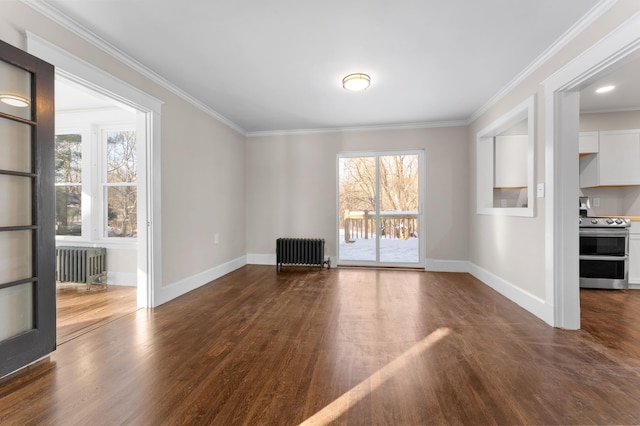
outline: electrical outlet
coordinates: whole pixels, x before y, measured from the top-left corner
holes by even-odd
[[[600,205],[600,198],[593,198],[593,206],[595,207],[599,207]]]
[[[219,234],[216,233],[214,236],[214,244],[219,244]]]

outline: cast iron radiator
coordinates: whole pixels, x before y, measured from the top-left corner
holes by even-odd
[[[326,264],[330,266],[329,261],[324,261],[324,253],[325,239],[293,238],[277,238],[276,244],[277,269],[280,270],[283,264],[296,265],[318,265],[322,268]]]
[[[89,290],[91,284],[96,283],[101,283],[106,286],[106,248],[80,247],[56,247],[56,280],[60,282],[69,282],[86,283]]]

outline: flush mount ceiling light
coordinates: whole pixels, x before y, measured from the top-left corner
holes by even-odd
[[[597,89],[596,92],[596,93],[601,94],[609,92],[615,89],[615,86],[613,85],[607,85],[609,86],[604,86]]]
[[[350,91],[359,91],[367,89],[370,85],[371,79],[369,75],[361,73],[356,73],[345,76],[342,81],[343,88]]]
[[[30,105],[30,101],[27,99],[23,97],[13,95],[3,94],[1,95],[0,96],[0,101],[8,105],[16,107],[27,107]]]

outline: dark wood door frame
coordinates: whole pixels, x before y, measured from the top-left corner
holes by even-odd
[[[55,274],[55,201],[54,176],[54,66],[0,40],[0,60],[31,73],[31,119],[24,119],[0,112],[0,121],[8,120],[21,123],[31,127],[31,149],[32,161],[31,172],[27,173],[0,170],[0,174],[25,177],[32,179],[32,219],[28,226],[18,226],[0,227],[0,232],[11,232],[28,230],[32,231],[32,276],[14,282],[0,283],[0,289],[29,283],[33,284],[33,325],[32,329],[0,342],[0,378],[41,358],[55,350],[56,345]]]

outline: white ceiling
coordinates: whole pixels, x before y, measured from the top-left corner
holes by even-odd
[[[602,76],[596,77],[596,82],[587,82],[588,86],[584,88],[580,91],[580,109],[582,113],[606,112],[617,111],[640,110],[640,55],[637,54],[632,57],[617,64],[604,71]],[[613,91],[602,94],[597,94],[596,91],[600,87],[610,85],[616,86]]]
[[[538,58],[597,4],[598,0],[339,0],[308,1],[294,0],[198,0],[187,1],[167,0],[31,0],[61,13],[111,45],[248,133],[295,130],[456,122],[468,120]],[[341,86],[341,77],[353,72],[369,73],[372,79],[372,87],[361,93],[346,92]]]

